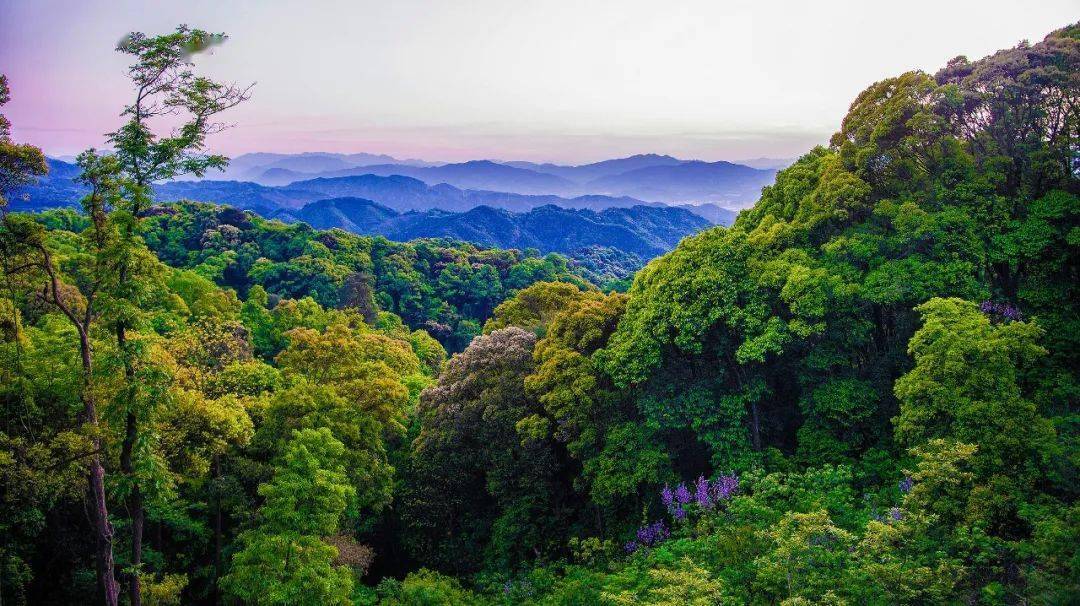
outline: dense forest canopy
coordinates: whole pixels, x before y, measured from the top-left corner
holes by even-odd
[[[248,99],[248,89],[207,79],[190,62],[220,36],[184,27],[162,37],[133,34],[120,43],[136,93],[107,155],[90,150],[79,157],[83,212],[5,213],[0,233],[4,280],[0,294],[0,595],[5,603],[208,604],[1066,604],[1080,596],[1080,315],[1080,25],[981,59],[955,58],[936,74],[910,72],[875,83],[857,97],[829,145],[812,149],[786,170],[731,227],[705,230],[641,269],[626,293],[561,257],[431,240],[403,243],[270,221],[230,208],[197,203],[155,204],[148,187],[156,181],[221,168],[227,160],[205,152],[205,136],[220,128],[215,116]],[[11,192],[48,168],[39,149],[12,141],[7,121],[0,118],[0,187]],[[164,110],[182,116],[182,127],[166,136],[153,131],[147,117]]]

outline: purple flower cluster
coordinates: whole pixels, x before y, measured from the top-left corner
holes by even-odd
[[[695,488],[694,499],[699,506],[703,508],[710,508],[712,505],[712,500],[709,493],[710,486],[710,482],[703,477],[705,476],[699,476],[695,484]]]
[[[704,476],[700,476],[693,484],[693,493],[684,483],[680,483],[674,490],[666,484],[660,492],[661,502],[677,520],[683,520],[686,516],[685,506],[693,502],[701,509],[710,509],[719,502],[729,500],[738,489],[738,478],[736,474],[722,475],[712,481],[707,480]]]
[[[674,493],[670,486],[665,485],[660,494],[662,502],[665,507],[670,510],[672,508],[674,501]]]
[[[997,303],[987,300],[980,304],[980,311],[985,314],[994,318],[1015,321],[1022,320],[1022,314],[1018,308],[1006,303]]]
[[[681,483],[675,490],[675,499],[679,505],[685,505],[689,503],[692,499],[691,494],[686,485]]]
[[[660,543],[670,537],[670,531],[662,520],[649,524],[638,529],[635,539],[627,542],[624,546],[624,550],[628,553],[632,553],[643,547],[650,547]]]
[[[899,489],[902,494],[906,494],[912,490],[914,482],[911,477],[904,477],[898,484]]]
[[[739,488],[739,480],[737,475],[733,473],[729,475],[722,475],[714,480],[710,489],[710,493],[714,501],[729,500]]]

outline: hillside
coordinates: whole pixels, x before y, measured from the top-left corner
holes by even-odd
[[[585,195],[568,198],[551,195],[530,195],[505,192],[461,189],[447,184],[429,185],[418,179],[399,175],[382,176],[364,174],[355,176],[323,177],[292,182],[282,186],[263,185],[249,181],[207,180],[181,180],[155,184],[154,189],[157,200],[165,202],[185,199],[226,204],[267,214],[281,208],[299,208],[308,203],[329,197],[359,197],[373,200],[399,211],[438,209],[453,211],[463,211],[482,205],[520,211],[551,204],[571,208],[588,208],[599,210],[610,207],[643,205],[647,203],[634,198],[597,195]],[[88,188],[73,181],[78,171],[75,165],[57,160],[49,160],[52,171],[35,185],[19,189],[11,207],[20,210],[36,210],[59,207],[75,207]],[[295,175],[285,169],[271,169],[277,174]]]
[[[395,175],[406,176],[421,180],[430,185],[448,184],[458,188],[509,192],[521,194],[550,194],[554,195],[573,194],[576,190],[574,184],[557,176],[483,160],[461,163],[422,167],[397,164],[373,165],[321,173],[317,176],[328,178],[359,175],[391,176]]]
[[[579,249],[597,246],[615,249],[648,259],[670,250],[684,237],[712,225],[709,221],[685,209],[639,206],[599,211],[566,209],[551,205],[539,207],[520,214],[481,205],[462,213],[439,211],[400,213],[372,201],[356,198],[336,198],[316,202],[287,214],[290,219],[301,220],[319,229],[338,228],[362,234],[376,234],[400,241],[431,237],[445,237],[498,248],[534,248],[543,252],[571,253]]]

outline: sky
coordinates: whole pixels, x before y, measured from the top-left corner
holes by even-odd
[[[304,1],[0,0],[0,72],[8,74],[13,100],[1,110],[13,123],[15,140],[36,144],[55,156],[103,146],[104,134],[120,124],[119,110],[133,95],[124,73],[127,62],[113,47],[126,32],[166,33],[181,23],[230,35],[227,43],[195,58],[197,69],[215,79],[255,84],[252,99],[223,117],[233,127],[208,141],[215,153],[330,151],[384,153],[398,157],[448,161],[491,159],[579,163],[640,153],[662,153],[711,161],[796,156],[829,138],[857,94],[873,82],[914,68],[933,72],[957,54],[977,58],[1025,39],[1037,41],[1050,31],[1080,19],[1080,0],[876,1],[606,0]]]

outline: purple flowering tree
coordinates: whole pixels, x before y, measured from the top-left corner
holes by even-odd
[[[1021,321],[1023,317],[1019,309],[1012,305],[1007,303],[1003,303],[987,300],[980,303],[980,311],[995,320]]]
[[[702,476],[700,476],[695,483],[695,488],[694,499],[698,506],[703,509],[708,509],[712,507],[713,501],[710,492],[710,482]]]

